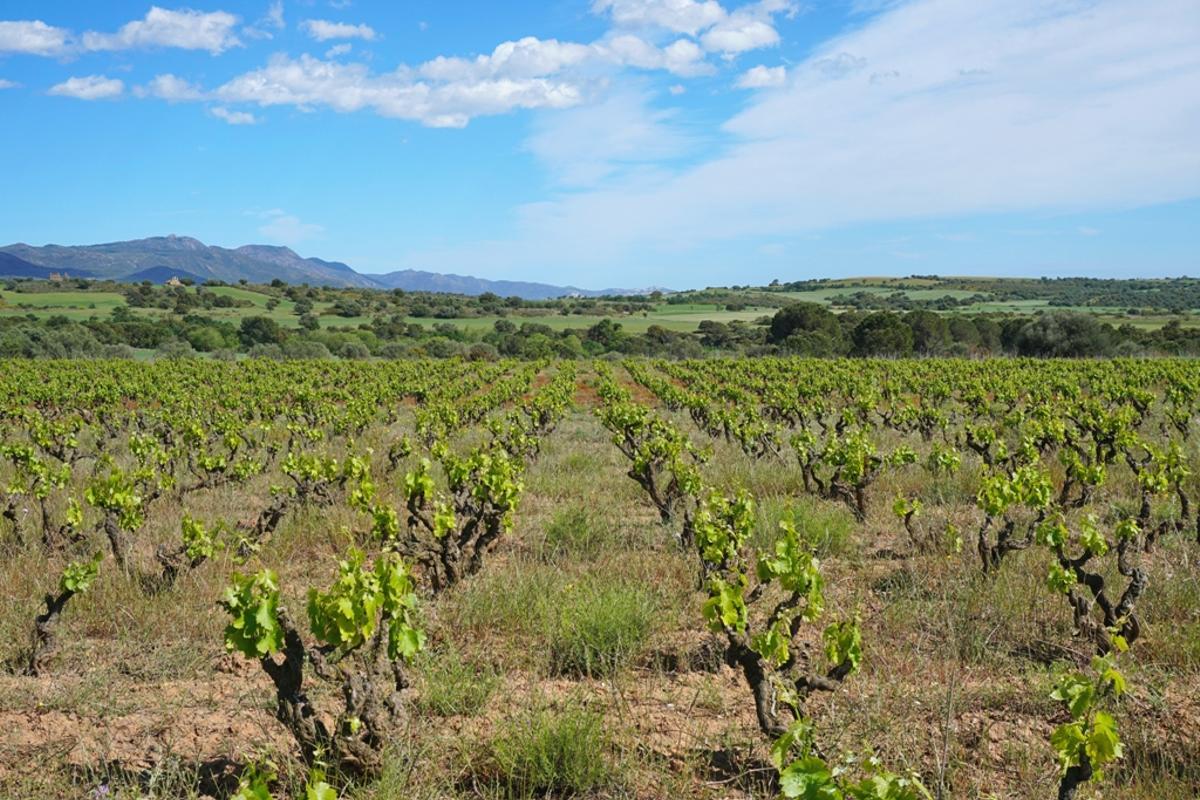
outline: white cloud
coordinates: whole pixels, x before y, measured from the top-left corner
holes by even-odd
[[[377,37],[377,33],[370,27],[364,24],[357,25],[323,20],[311,19],[303,22],[302,26],[311,37],[322,42],[332,39],[347,39],[360,38],[367,41],[372,41]]]
[[[736,15],[706,32],[701,39],[705,49],[729,56],[756,49],[778,45],[779,35],[773,26],[767,22],[759,19]]]
[[[240,44],[234,32],[239,17],[222,11],[207,13],[189,9],[169,10],[153,5],[143,19],[129,22],[112,34],[87,31],[83,37],[83,47],[89,50],[121,50],[146,47],[164,47],[206,51],[216,55]]]
[[[342,113],[369,109],[384,117],[416,120],[433,127],[462,127],[475,115],[504,113],[516,108],[565,108],[581,102],[581,90],[573,84],[541,78],[525,79],[507,78],[464,80],[442,84],[417,80],[409,69],[402,68],[391,73],[372,74],[365,65],[323,61],[304,54],[298,60],[277,54],[265,67],[238,77],[218,88],[214,94],[227,102],[255,103],[261,106],[292,105],[305,109],[323,106]]]
[[[231,125],[253,125],[258,123],[259,121],[254,115],[248,112],[230,110],[224,107],[218,106],[209,109],[209,113],[214,117],[224,121]]]
[[[1101,232],[1099,229],[1088,226],[1080,226],[1077,230],[1080,236],[1093,237],[1098,236]]]
[[[746,71],[736,80],[735,85],[739,88],[751,89],[777,87],[782,86],[786,81],[786,68],[782,66],[770,67],[759,65]]]
[[[214,91],[216,97],[228,103],[254,103],[262,106],[291,105],[307,110],[324,106],[341,113],[369,110],[386,117],[415,120],[434,127],[462,127],[474,116],[505,113],[517,109],[566,109],[586,101],[594,89],[605,85],[604,70],[627,66],[663,70],[679,75],[703,74],[712,70],[698,44],[682,38],[661,49],[630,33],[589,45],[528,37],[499,44],[491,53],[472,58],[438,57],[415,67],[402,66],[388,73],[373,73],[366,64],[331,60],[341,52],[329,51],[326,61],[307,55],[294,59],[278,53],[265,67],[240,75]]]
[[[675,84],[670,86],[668,90],[670,94],[674,96],[678,96],[683,94],[687,91],[685,87],[681,84]]]
[[[526,37],[519,40],[501,43],[488,55],[480,55],[473,59],[440,56],[420,66],[419,71],[422,77],[444,82],[478,80],[500,77],[521,79],[547,76],[582,63],[595,55],[595,51],[587,45]]]
[[[155,77],[147,84],[134,89],[135,94],[140,97],[153,97],[171,102],[191,101],[203,99],[204,93],[200,87],[172,74],[160,74]]]
[[[321,236],[325,230],[323,226],[315,224],[302,222],[299,218],[280,209],[274,209],[257,214],[267,221],[258,228],[258,233],[269,242],[293,246]]]
[[[21,84],[8,80],[4,79],[0,79],[0,90],[18,88]]]
[[[593,0],[593,10],[599,14],[608,13],[616,24],[623,27],[661,28],[669,31],[693,35],[725,19],[726,13],[722,6],[714,0]]]
[[[647,165],[681,156],[693,149],[693,142],[672,125],[673,112],[650,108],[651,95],[646,92],[622,90],[612,94],[600,103],[540,116],[535,123],[535,131],[526,143],[527,149],[547,167],[560,184],[575,186],[592,185],[622,170],[640,169]]]
[[[286,27],[284,12],[284,5],[283,0],[273,0],[268,10],[265,20],[267,24],[277,29],[282,29]]]
[[[72,77],[67,80],[52,87],[48,93],[52,95],[71,97],[83,100],[111,99],[120,96],[124,90],[124,83],[118,79],[111,79],[101,75],[92,75],[84,77]]]
[[[0,53],[18,53],[47,56],[58,55],[66,50],[69,34],[67,30],[50,26],[39,20],[32,21],[0,21]]]
[[[744,5],[730,12],[715,0],[593,0],[593,11],[599,14],[609,14],[618,28],[632,29],[663,30],[699,38],[705,50],[731,58],[742,52],[778,45],[780,38],[772,22],[776,14],[796,15],[799,7],[791,0],[762,0]]]
[[[273,39],[274,35],[271,30],[279,31],[286,28],[286,22],[284,14],[284,5],[283,0],[274,0],[269,6],[265,15],[252,26],[248,26],[242,29],[241,33],[253,39]]]
[[[787,0],[761,0],[729,14],[714,0],[614,0],[595,4],[597,12],[610,13],[619,26],[591,44],[530,37],[500,43],[489,53],[468,57],[439,56],[420,65],[401,65],[391,72],[375,73],[365,63],[344,63],[335,59],[351,51],[348,43],[328,48],[323,60],[307,54],[296,58],[277,53],[264,67],[236,76],[210,94],[225,103],[253,103],[261,106],[292,105],[306,111],[324,106],[340,113],[368,110],[385,117],[414,120],[435,127],[462,127],[474,116],[505,113],[518,109],[567,109],[604,95],[614,75],[624,68],[663,71],[682,78],[715,73],[704,46],[689,37],[663,33],[667,29],[718,31],[717,23],[735,26],[764,19],[791,7]],[[301,26],[317,40],[353,37],[373,39],[376,32],[365,26],[309,19]],[[639,20],[653,22],[657,29],[635,32],[631,26]],[[726,49],[740,49],[749,45],[731,41],[719,43]]]
[[[595,60],[618,66],[625,66],[648,70],[664,70],[683,78],[712,72],[712,66],[704,62],[704,53],[695,43],[682,38],[661,49],[640,36],[629,34],[618,34],[592,46],[591,55]]]
[[[518,208],[520,222],[511,239],[468,244],[452,250],[404,254],[404,259],[454,270],[486,254],[496,271],[515,265],[645,263],[661,253],[704,253],[723,243],[758,237],[789,237],[847,224],[998,213],[1071,213],[1136,207],[1200,197],[1200,73],[1200,19],[1193,0],[982,0],[914,0],[888,10],[818,48],[808,60],[791,68],[785,87],[758,95],[723,127],[731,141],[703,161],[680,168],[630,172],[587,191],[574,191]],[[896,74],[873,82],[871,75]]]
[[[780,37],[774,26],[774,17],[780,13],[793,18],[798,12],[798,6],[788,0],[761,0],[738,8],[703,34],[701,41],[707,51],[721,53],[724,58],[730,59],[742,53],[766,47],[773,47],[779,45]]]

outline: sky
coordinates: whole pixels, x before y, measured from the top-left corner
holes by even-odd
[[[218,245],[279,244],[369,273],[414,269],[600,288],[695,287],[870,275],[1084,275],[1111,277],[1200,275],[1200,4],[1195,0],[750,0],[188,0],[189,6],[110,0],[1,0],[0,13],[0,243],[88,244],[175,233]]]

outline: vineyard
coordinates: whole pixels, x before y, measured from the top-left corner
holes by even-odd
[[[1200,795],[1200,364],[1187,361],[761,359],[546,361],[0,361],[0,798],[176,798],[793,798],[868,800],[1070,798],[1189,799]]]

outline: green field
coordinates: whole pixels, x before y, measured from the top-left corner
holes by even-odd
[[[476,335],[490,330],[502,318],[518,326],[524,323],[544,324],[554,330],[586,329],[608,318],[620,324],[626,333],[641,334],[656,325],[674,332],[694,332],[703,321],[752,323],[775,313],[781,301],[812,302],[827,305],[839,313],[849,309],[832,303],[834,297],[864,292],[882,297],[900,294],[914,301],[935,301],[948,296],[957,300],[995,293],[984,287],[1000,285],[1002,281],[980,279],[980,289],[941,288],[936,280],[923,278],[863,278],[824,282],[816,288],[798,291],[729,290],[719,302],[658,303],[652,310],[630,313],[619,311],[563,314],[552,309],[535,308],[515,309],[504,316],[484,314],[448,318],[408,316],[404,321],[429,328],[440,323],[453,325]],[[107,318],[126,301],[120,293],[109,291],[51,291],[21,292],[0,289],[0,318],[31,315],[39,320],[59,315],[76,322]],[[1027,299],[989,299],[937,313],[1029,315],[1048,310],[1063,310],[1090,314],[1115,326],[1128,324],[1142,330],[1154,330],[1174,320],[1188,327],[1200,327],[1200,315],[1195,311],[1184,317],[1177,314],[1153,313],[1129,314],[1127,308],[1112,306],[1051,306],[1046,298]],[[236,325],[249,316],[267,316],[286,328],[298,328],[299,320],[293,300],[274,296],[267,287],[213,286],[205,290],[249,304],[234,308],[200,308],[191,313]],[[352,328],[371,324],[377,314],[390,314],[373,309],[359,316],[345,317],[333,313],[334,302],[318,301],[312,304],[321,329]],[[135,314],[156,317],[172,316],[174,310],[148,307],[129,309]],[[726,311],[728,302],[738,301],[751,303],[741,310]],[[366,295],[363,304],[369,308],[376,303]]]
[[[430,327],[437,323],[449,323],[473,332],[484,332],[492,329],[498,320],[506,319],[519,326],[525,322],[545,325],[557,331],[568,329],[586,329],[605,319],[614,319],[628,332],[641,333],[656,325],[675,331],[694,331],[705,319],[726,323],[734,321],[750,322],[773,313],[776,309],[765,307],[754,307],[739,311],[726,311],[723,305],[694,303],[673,305],[663,303],[650,313],[629,315],[575,314],[565,315],[542,310],[518,311],[503,317],[497,315],[443,319],[428,317],[405,317],[406,322]],[[32,314],[40,319],[60,314],[75,321],[109,317],[113,309],[126,303],[121,294],[105,292],[60,292],[26,293],[0,290],[0,316],[21,316]],[[238,324],[242,319],[252,316],[266,316],[286,327],[299,327],[292,300],[281,299],[274,309],[267,310],[269,296],[253,290],[236,287],[210,287],[212,293],[248,301],[254,305],[234,308],[199,309],[195,313],[214,319]],[[313,305],[322,328],[355,328],[372,322],[373,316],[343,317],[330,313],[333,303],[319,302]],[[172,314],[170,310],[154,308],[133,308],[133,313],[160,316]]]
[[[30,313],[39,317],[61,315],[73,320],[85,320],[93,316],[108,316],[115,307],[125,304],[125,298],[117,293],[76,291],[78,292],[21,293],[0,289],[0,315],[9,316],[22,316]]]

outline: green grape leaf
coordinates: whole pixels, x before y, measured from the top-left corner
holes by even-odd
[[[781,795],[785,798],[797,800],[841,800],[843,796],[836,783],[834,776],[826,763],[816,756],[808,756],[791,763],[780,771],[779,782]]]
[[[1115,721],[1110,715],[1103,711],[1097,711],[1094,716],[1088,732],[1085,750],[1089,760],[1093,767],[1099,768],[1113,761],[1121,758],[1123,747],[1117,733]]]
[[[283,630],[278,619],[279,590],[277,576],[272,570],[264,570],[252,576],[233,575],[231,586],[227,588],[220,604],[232,618],[225,631],[226,646],[229,650],[239,652],[250,658],[260,658],[277,652],[283,647]]]
[[[857,671],[861,663],[862,655],[862,643],[861,632],[858,617],[834,623],[828,626],[823,633],[823,639],[826,657],[831,665],[836,666],[847,664],[852,672]]]
[[[1080,762],[1080,755],[1084,750],[1086,740],[1084,735],[1082,723],[1076,721],[1060,725],[1051,735],[1050,742],[1055,752],[1057,760],[1064,771],[1073,766],[1077,766]]]

